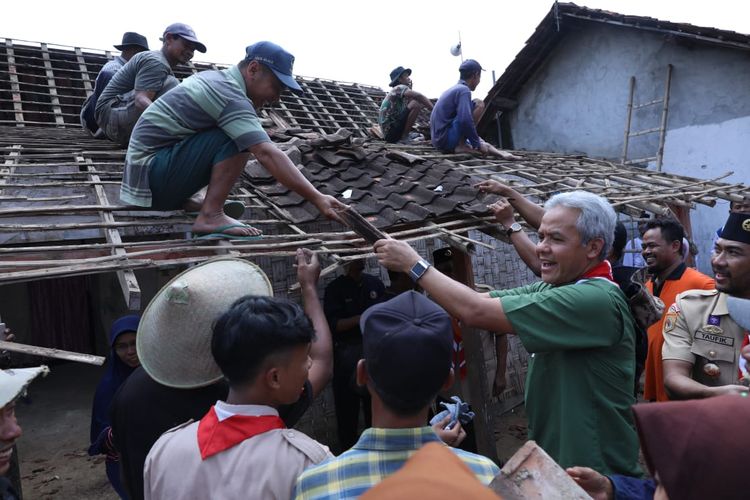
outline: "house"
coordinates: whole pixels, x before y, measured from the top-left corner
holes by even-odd
[[[118,197],[125,151],[105,140],[90,139],[80,128],[77,112],[107,54],[77,48],[7,41],[0,54],[0,315],[19,335],[19,342],[86,352],[104,353],[105,330],[114,318],[128,310],[142,310],[160,287],[188,265],[225,254],[254,260],[272,280],[275,295],[297,297],[292,256],[300,245],[316,250],[324,260],[324,286],[346,261],[371,257],[371,247],[356,233],[320,217],[315,208],[279,184],[259,165],[251,160],[231,196],[247,205],[243,220],[263,229],[265,237],[258,241],[222,242],[192,239],[187,233],[193,220],[182,211],[160,212],[121,205]],[[638,218],[642,212],[665,214],[671,206],[688,207],[750,195],[748,188],[651,171],[575,154],[520,152],[520,162],[440,153],[427,144],[391,146],[371,137],[370,128],[377,123],[377,110],[384,91],[356,84],[299,77],[304,96],[284,94],[279,104],[260,113],[271,137],[320,191],[342,198],[377,228],[396,238],[409,240],[427,260],[435,249],[450,244],[465,283],[502,289],[527,284],[535,279],[508,244],[485,208],[494,199],[480,194],[471,185],[490,176],[512,184],[540,202],[559,191],[585,189],[605,195],[623,214]],[[490,396],[495,366],[492,334],[465,335],[468,376],[466,385],[478,415],[477,432],[482,453],[493,457],[497,416],[523,400],[527,355],[517,338],[511,338],[507,371],[508,387],[498,399]],[[326,392],[300,424],[308,433],[326,443],[334,443],[332,396]],[[180,77],[217,66],[197,63],[177,70]],[[368,272],[388,277],[370,258]]]
[[[488,94],[480,131],[484,136],[516,149],[573,154],[641,164],[653,170],[705,179],[720,179],[731,184],[749,184],[750,126],[750,36],[723,30],[585,8],[569,3],[556,2]],[[715,232],[726,218],[728,203],[720,200],[716,208],[700,207],[691,214],[692,238],[699,248],[698,265],[701,271],[711,273],[709,257]],[[625,149],[629,102],[632,107],[628,141]]]

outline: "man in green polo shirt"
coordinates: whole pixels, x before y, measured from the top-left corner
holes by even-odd
[[[616,213],[605,199],[588,192],[576,191],[556,195],[547,201],[541,222],[536,252],[539,259],[542,282],[518,288],[481,294],[447,277],[429,265],[407,243],[395,240],[380,240],[373,245],[381,264],[394,271],[408,272],[431,297],[465,325],[490,331],[517,334],[531,356],[526,387],[526,407],[529,423],[529,435],[563,467],[584,465],[605,474],[641,475],[638,465],[638,442],[630,410],[634,400],[632,388],[635,340],[634,325],[625,296],[612,279],[611,268],[605,259],[613,243]]]

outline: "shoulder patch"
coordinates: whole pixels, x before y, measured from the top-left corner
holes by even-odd
[[[294,429],[285,429],[281,432],[284,437],[292,446],[296,448],[308,457],[313,463],[317,464],[331,456],[329,449],[303,433]]]
[[[699,299],[705,297],[716,296],[719,292],[715,289],[708,290],[700,289],[691,289],[693,290],[688,290],[677,295],[676,300],[690,300]]]
[[[678,314],[681,310],[677,302],[674,302],[669,308],[667,314]]]

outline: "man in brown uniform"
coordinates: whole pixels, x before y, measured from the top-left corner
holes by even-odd
[[[662,352],[665,387],[671,399],[688,399],[703,398],[728,393],[747,393],[748,388],[738,383],[740,378],[739,365],[740,352],[748,339],[747,325],[741,326],[738,321],[750,298],[750,213],[731,213],[715,246],[711,262],[715,274],[716,290],[692,290],[679,294],[665,317],[664,324],[664,344]]]

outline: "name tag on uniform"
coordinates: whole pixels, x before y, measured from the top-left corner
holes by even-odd
[[[699,329],[696,333],[694,338],[721,345],[733,347],[735,338],[721,335],[722,331],[720,328],[716,327],[709,328],[706,327]],[[718,332],[714,331],[718,329]]]

